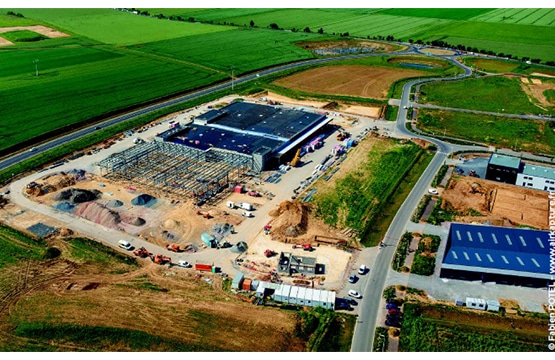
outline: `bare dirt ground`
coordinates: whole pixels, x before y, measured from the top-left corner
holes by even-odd
[[[555,90],[555,83],[549,82],[544,82],[540,79],[530,79],[531,83],[529,82],[527,78],[521,78],[522,82],[521,87],[526,94],[530,97],[539,101],[541,105],[546,107],[555,106],[555,104],[551,102],[545,97],[544,92],[547,90]]]
[[[540,229],[548,229],[548,199],[546,193],[542,191],[470,177],[460,176],[454,176],[449,183],[448,187],[444,190],[441,196],[446,201],[456,210],[466,214],[456,220],[468,223],[489,221],[494,225],[525,225]],[[479,212],[483,216],[473,216],[468,213],[469,208]]]
[[[441,49],[430,48],[426,48],[422,50],[424,52],[439,55],[454,55],[455,53],[454,51]]]
[[[393,82],[403,78],[421,76],[425,75],[423,71],[375,67],[359,65],[347,65],[345,66],[331,66],[312,69],[280,79],[276,81],[277,85],[301,91],[312,92],[323,94],[329,94],[359,96],[377,99],[385,100],[388,91]]]
[[[315,42],[306,42],[298,43],[297,45],[307,50],[323,49],[342,48],[354,48],[352,47],[369,48],[387,52],[395,50],[398,46],[386,43],[377,42],[360,40],[347,40],[343,41],[337,41]]]
[[[45,26],[39,25],[35,25],[33,26],[28,26],[6,27],[0,28],[0,34],[7,32],[23,30],[29,30],[48,37],[51,38],[67,37],[69,35],[54,29]],[[1,37],[0,38],[0,46],[14,45],[13,43]]]

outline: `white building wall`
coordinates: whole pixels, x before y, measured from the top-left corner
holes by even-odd
[[[555,191],[555,180],[537,176],[533,176],[519,173],[517,175],[516,185],[540,190],[549,191]]]

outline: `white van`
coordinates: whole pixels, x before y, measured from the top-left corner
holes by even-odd
[[[118,245],[119,247],[124,249],[126,250],[130,250],[132,249],[132,245],[128,242],[124,240],[119,240]]]

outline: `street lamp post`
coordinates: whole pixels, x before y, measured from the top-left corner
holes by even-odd
[[[33,62],[35,65],[36,72],[36,76],[39,76],[38,68],[38,64],[39,60],[37,59],[36,58]]]
[[[232,73],[231,77],[232,93],[234,90],[234,67],[231,67]]]

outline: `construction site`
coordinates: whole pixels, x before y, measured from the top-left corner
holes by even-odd
[[[310,183],[318,178],[326,169],[346,156],[357,133],[359,142],[369,129],[389,123],[367,115],[378,114],[384,109],[365,108],[367,112],[356,116],[351,106],[349,114],[325,111],[327,103],[304,103],[281,97],[273,101],[270,93],[262,97],[248,98],[241,102],[234,102],[232,97],[168,116],[148,125],[109,140],[105,145],[83,150],[84,156],[77,156],[66,162],[54,164],[26,179],[23,185],[23,200],[10,202],[0,212],[2,221],[32,233],[37,223],[49,224],[49,233],[55,233],[59,229],[72,227],[76,234],[86,235],[117,245],[118,239],[123,239],[134,247],[130,254],[160,265],[188,262],[193,269],[216,269],[223,273],[243,272],[252,279],[270,280],[340,291],[361,249],[356,234],[342,229],[332,229],[311,215],[309,200],[311,194]],[[299,260],[308,256],[321,271],[278,271],[281,256]],[[29,201],[38,205],[33,211],[21,204]],[[33,234],[42,238],[46,232]]]

